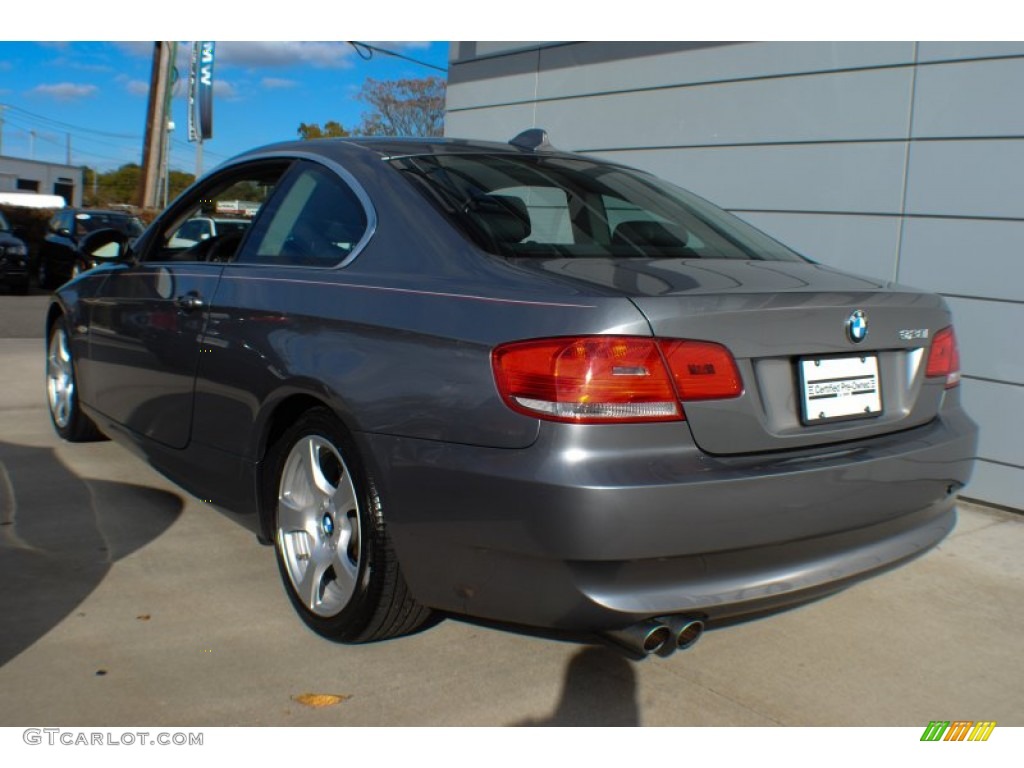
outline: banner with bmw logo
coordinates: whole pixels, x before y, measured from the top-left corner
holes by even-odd
[[[188,109],[188,137],[190,141],[201,141],[212,138],[213,110],[213,75],[215,56],[215,43],[211,41],[193,42],[189,82]]]

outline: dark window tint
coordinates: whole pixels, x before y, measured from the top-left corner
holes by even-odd
[[[464,233],[488,252],[511,257],[599,257],[694,258],[802,261],[802,257],[746,223],[690,193],[641,172],[578,158],[538,155],[488,154],[457,154],[397,158],[390,161]]]
[[[275,160],[231,168],[212,176],[202,185],[180,200],[167,212],[144,257],[148,261],[230,262],[235,260],[253,222],[258,222],[268,201],[273,197],[291,165],[290,161]]]
[[[360,201],[346,183],[330,170],[309,162],[302,162],[292,169],[279,191],[253,226],[253,230],[239,258],[239,262],[302,266],[331,267],[340,263],[352,252],[367,230],[367,217]]]

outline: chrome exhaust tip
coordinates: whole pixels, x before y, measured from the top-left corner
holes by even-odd
[[[674,650],[685,650],[695,645],[702,636],[705,628],[703,620],[697,618],[685,616],[666,616],[655,620],[669,627],[674,643]]]
[[[621,629],[604,631],[602,635],[618,645],[635,654],[644,656],[661,651],[667,646],[672,647],[675,636],[669,626],[659,620],[646,620]]]

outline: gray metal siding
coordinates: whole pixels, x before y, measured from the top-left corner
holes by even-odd
[[[596,43],[502,44],[452,44],[447,134],[504,141],[526,127],[545,126],[556,146],[601,156],[663,175],[731,210],[813,259],[859,273],[919,286],[945,294],[954,313],[962,353],[964,402],[982,427],[978,469],[968,496],[1024,509],[1024,348],[1018,338],[1024,315],[1024,43],[889,42],[869,43]]]

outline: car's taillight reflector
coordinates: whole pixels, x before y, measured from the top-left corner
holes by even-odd
[[[500,345],[491,356],[497,386],[506,403],[515,410],[540,418],[578,423],[669,421],[685,418],[679,400],[735,396],[743,391],[732,355],[718,344],[675,340],[658,340],[644,337],[589,336],[535,340]]]
[[[659,344],[667,362],[680,399],[684,401],[731,398],[739,396],[743,391],[742,381],[733,356],[725,346],[710,342],[683,340],[661,340]]]
[[[935,335],[929,353],[926,370],[926,377],[944,377],[946,388],[956,387],[960,381],[960,359],[955,334],[952,326],[940,330]]]

